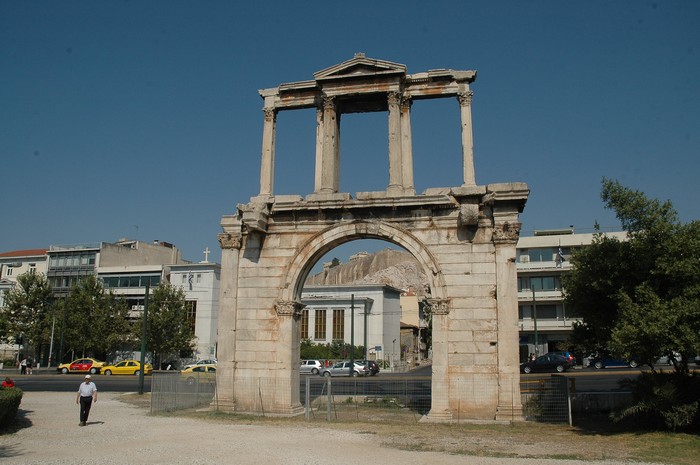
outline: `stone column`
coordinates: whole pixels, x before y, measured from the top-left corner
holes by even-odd
[[[433,330],[432,335],[433,354],[432,375],[432,392],[431,409],[427,416],[428,421],[443,421],[452,419],[452,413],[449,405],[450,393],[450,385],[448,367],[449,363],[448,358],[448,335],[449,329],[448,325],[449,303],[448,299],[428,299],[428,309],[432,317]]]
[[[273,108],[264,108],[264,120],[262,150],[262,161],[260,179],[260,197],[266,197],[271,196],[273,192],[274,182],[275,141],[276,125],[276,110]]]
[[[322,150],[320,171],[321,171],[320,177],[321,183],[316,193],[337,193],[339,189],[339,125],[337,112],[334,97],[324,96],[323,103],[323,119],[322,123],[323,133]]]
[[[319,193],[323,185],[323,180],[322,176],[323,168],[323,142],[324,138],[323,121],[323,105],[319,105],[316,109],[317,116],[316,139],[315,162],[314,192]]]
[[[390,195],[399,195],[403,194],[403,183],[402,152],[401,124],[400,95],[398,92],[388,92],[389,132],[389,185],[387,191]]]
[[[517,222],[511,222],[497,223],[494,228],[493,242],[495,246],[497,307],[498,317],[498,363],[499,377],[498,400],[496,415],[496,420],[514,421],[523,421],[520,390],[519,355],[518,301],[517,294],[517,276],[515,260],[516,254],[516,246],[521,225]]]
[[[221,269],[220,305],[218,319],[217,346],[217,356],[218,362],[216,394],[214,398],[213,408],[218,408],[224,411],[235,411],[235,400],[234,383],[236,364],[235,356],[236,340],[238,275],[239,255],[242,244],[240,236],[227,233],[220,233],[218,239],[222,250]]]
[[[292,388],[300,385],[299,365],[300,355],[299,319],[305,305],[297,301],[287,301],[277,300],[275,304],[275,309],[278,319],[279,326],[278,355],[279,359],[283,361],[283,366],[281,380],[277,385],[275,401],[278,407],[278,414],[287,415],[296,415],[302,412],[303,408],[300,402],[299,389]],[[285,380],[291,381],[288,385]]]
[[[473,91],[458,92],[458,99],[460,107],[461,123],[462,150],[463,154],[463,170],[464,186],[475,186],[474,155],[472,121],[471,107]]]
[[[413,168],[412,147],[412,135],[411,128],[410,111],[412,100],[405,95],[401,102],[401,142],[402,164],[402,181],[404,194],[409,195],[415,195]]]

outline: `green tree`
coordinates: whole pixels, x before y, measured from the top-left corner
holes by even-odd
[[[700,224],[696,221],[686,224],[680,223],[671,203],[648,198],[641,192],[622,186],[620,182],[604,179],[601,196],[607,208],[614,210],[628,236],[628,241],[621,241],[598,233],[591,246],[584,248],[572,257],[573,270],[563,281],[566,292],[566,301],[582,318],[582,323],[575,325],[571,341],[578,350],[590,352],[603,352],[608,350],[626,357],[635,357],[640,361],[653,367],[654,361],[661,355],[669,355],[679,373],[688,373],[688,360],[700,351]],[[676,362],[674,353],[681,354],[681,360]]]
[[[40,273],[25,273],[18,276],[16,286],[6,293],[5,298],[4,318],[8,333],[15,337],[22,336],[24,346],[32,347],[37,351],[43,343],[48,343],[50,336],[51,322],[51,310],[52,290],[44,275]]]
[[[153,294],[149,297],[147,329],[147,350],[153,351],[155,366],[160,366],[161,358],[174,353],[191,352],[194,346],[194,322],[188,319],[187,311],[188,307],[183,290],[163,281],[159,286],[154,289]]]
[[[108,353],[134,341],[132,325],[128,319],[128,311],[125,300],[119,299],[110,292],[106,292],[100,280],[93,276],[87,276],[79,281],[72,289],[70,294],[63,303],[65,307],[65,322],[62,318],[64,345],[70,350],[76,352],[82,357],[91,355],[104,360]]]

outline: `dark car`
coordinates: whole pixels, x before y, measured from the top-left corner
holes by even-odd
[[[597,369],[607,368],[614,367],[628,367],[635,368],[638,366],[638,362],[634,359],[629,360],[610,357],[599,357],[595,358],[591,361],[591,365]]]
[[[379,373],[380,369],[376,361],[370,360],[361,360],[357,363],[359,363],[366,366],[369,370],[369,374],[373,376]]]
[[[564,357],[571,362],[572,366],[576,366],[576,360],[575,358],[570,352],[566,351],[556,351],[552,352],[549,352],[549,354],[559,355]]]
[[[527,362],[521,365],[521,370],[523,373],[540,372],[558,372],[560,373],[571,368],[572,364],[566,357],[560,355],[550,354],[545,354],[532,361]]]

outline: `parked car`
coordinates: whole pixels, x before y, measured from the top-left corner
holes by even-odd
[[[184,369],[183,370],[194,366],[201,365],[216,365],[218,360],[214,359],[202,359],[204,360],[199,360],[195,362],[185,365]]]
[[[660,357],[656,360],[655,365],[673,365],[673,359],[668,357],[669,356],[665,355]],[[674,357],[677,362],[681,362],[681,357],[680,353],[674,352]]]
[[[366,366],[369,370],[369,374],[373,376],[379,373],[380,369],[378,364],[373,360],[361,360],[357,363],[359,363]]]
[[[592,360],[590,364],[597,369],[616,367],[628,367],[635,368],[638,366],[638,362],[634,359],[629,360],[616,358],[612,357],[597,357]]]
[[[181,377],[185,380],[187,384],[192,385],[202,382],[213,383],[215,382],[216,374],[216,365],[210,364],[208,365],[196,365],[185,369],[181,371]]]
[[[566,357],[560,355],[550,354],[545,354],[532,361],[527,362],[521,365],[521,370],[523,373],[540,372],[563,372],[571,368],[572,364]]]
[[[572,366],[576,366],[576,360],[575,358],[570,352],[566,351],[552,351],[554,352],[549,352],[549,354],[559,355],[564,357],[571,362]]]
[[[355,360],[354,365],[351,371],[351,361],[341,361],[330,367],[323,368],[320,373],[321,375],[326,377],[337,376],[351,376],[355,377],[360,376],[365,376],[369,374],[369,369],[364,365]]]
[[[125,360],[113,365],[104,365],[101,370],[101,373],[108,376],[111,375],[138,375],[141,370],[141,365],[140,361],[129,359],[131,360]],[[152,367],[150,364],[146,364],[144,370],[144,374],[150,374],[152,371]]]
[[[300,374],[312,374],[316,375],[320,372],[323,367],[323,363],[319,360],[301,360],[300,369]]]
[[[80,358],[68,363],[61,364],[57,367],[57,371],[64,374],[73,373],[84,373],[97,374],[106,363],[92,358]]]

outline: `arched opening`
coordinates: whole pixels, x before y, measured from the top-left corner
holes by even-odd
[[[375,362],[377,369],[392,370],[404,370],[417,366],[430,355],[430,328],[425,301],[430,291],[427,276],[418,261],[406,249],[386,240],[368,239],[357,239],[333,248],[317,261],[304,283],[301,300],[304,305],[299,320],[301,374],[318,374],[320,370],[306,369],[310,361],[318,361],[326,366],[339,361],[350,359]]]

